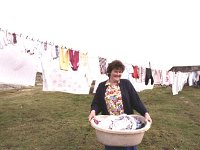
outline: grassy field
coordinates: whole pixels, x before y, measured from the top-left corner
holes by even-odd
[[[76,95],[59,92],[43,92],[41,87],[36,87],[32,88],[29,88],[17,90],[0,91],[0,150],[103,150],[104,146],[96,141],[95,132],[88,122],[87,118],[89,113],[90,105],[93,95]],[[145,134],[142,143],[137,146],[138,150],[200,150],[200,89],[192,87],[185,86],[183,90],[177,95],[173,96],[170,87],[156,87],[152,90],[146,90],[139,93],[141,98],[149,110],[153,120],[153,123],[150,129]]]

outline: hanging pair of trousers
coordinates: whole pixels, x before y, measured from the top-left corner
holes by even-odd
[[[154,81],[152,74],[151,68],[146,68],[145,82],[145,85],[148,85],[150,78],[151,80],[151,85],[153,85]]]
[[[118,147],[114,146],[105,146],[105,150],[137,150],[136,147],[137,146],[125,147],[120,147],[116,146]]]

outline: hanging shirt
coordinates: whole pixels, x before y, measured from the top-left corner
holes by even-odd
[[[99,57],[99,61],[100,71],[101,74],[106,74],[106,65],[107,59],[105,58]]]

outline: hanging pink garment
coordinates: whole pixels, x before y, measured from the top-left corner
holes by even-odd
[[[72,70],[77,71],[79,66],[79,51],[74,51],[76,50],[69,49],[69,54],[70,60],[72,67],[71,66]]]
[[[161,84],[161,70],[151,70],[154,72],[153,75],[154,80],[154,84]]]

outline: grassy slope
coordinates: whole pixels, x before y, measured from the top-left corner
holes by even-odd
[[[0,150],[58,150],[102,150],[104,146],[96,141],[94,129],[88,124],[87,117],[89,112],[92,95],[76,95],[59,92],[44,92],[39,88],[33,88],[35,89],[12,90],[0,92]],[[200,90],[192,87],[186,87],[177,95],[173,96],[170,87],[162,87],[151,90],[146,90],[139,93],[141,98],[149,110],[153,120],[152,127],[145,134],[142,143],[138,147],[139,150],[196,150],[200,149],[200,108]]]

